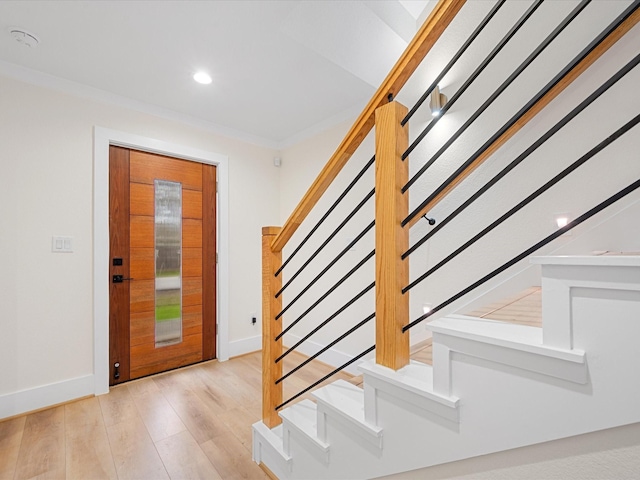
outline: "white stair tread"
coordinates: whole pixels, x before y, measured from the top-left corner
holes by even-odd
[[[286,428],[294,429],[303,435],[307,437],[321,449],[326,452],[329,448],[329,445],[318,438],[317,433],[317,405],[310,400],[306,399],[279,412],[279,416],[282,418]]]
[[[365,421],[364,404],[364,391],[356,386],[343,380],[338,380],[312,393],[313,397],[318,401],[318,408],[324,408],[344,418],[359,429],[377,438],[382,435],[382,429]]]
[[[411,360],[410,364],[396,371],[391,369],[377,364],[373,360],[362,363],[359,368],[365,375],[369,375],[416,394],[451,408],[455,408],[458,404],[459,399],[453,396],[449,397],[435,393],[433,389],[433,370],[432,366],[419,362]]]
[[[477,341],[485,343],[543,355],[577,363],[584,363],[585,359],[584,351],[576,349],[570,350],[557,348],[543,345],[542,328],[514,324],[481,318],[471,317],[463,315],[451,315],[431,322],[427,325],[433,332]]]
[[[590,266],[624,266],[635,267],[640,266],[640,255],[634,254],[618,255],[592,255],[544,256],[532,257],[529,262],[533,264],[552,265]]]
[[[261,437],[281,456],[284,461],[288,463],[291,461],[291,457],[284,451],[283,444],[283,429],[282,425],[279,425],[270,430],[261,420],[252,425],[254,432],[254,437],[257,433]]]

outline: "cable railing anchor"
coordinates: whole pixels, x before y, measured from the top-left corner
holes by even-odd
[[[436,224],[436,219],[434,218],[427,217],[427,214],[422,215],[422,217],[428,221],[429,225],[433,226],[434,225]]]

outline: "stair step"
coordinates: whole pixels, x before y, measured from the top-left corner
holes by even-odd
[[[457,397],[441,395],[433,391],[433,366],[410,360],[410,364],[396,371],[377,364],[373,360],[361,363],[358,368],[363,372],[365,383],[365,395],[369,388],[383,391],[397,398],[405,401],[426,412],[433,413],[453,421],[459,421],[458,407],[460,402]]]
[[[357,387],[343,380],[338,380],[312,393],[317,402],[318,416],[318,436],[321,440],[326,441],[326,417],[331,416],[349,426],[363,438],[381,449],[383,429],[365,421],[364,402],[364,391]]]
[[[542,328],[520,325],[461,315],[450,315],[427,324],[434,334],[434,348],[446,347],[451,350],[508,365],[583,384],[587,382],[586,359],[585,352],[577,349],[569,350],[543,345]],[[434,349],[434,359],[436,354]]]
[[[308,398],[294,405],[279,412],[279,415],[282,419],[285,432],[296,432],[293,434],[320,450],[324,457],[325,462],[328,462],[329,445],[318,437],[317,432],[317,405]],[[288,434],[284,434],[284,451],[290,454]]]
[[[253,460],[258,464],[263,463],[269,467],[280,479],[286,476],[291,472],[292,462],[292,457],[284,450],[283,439],[283,426],[279,425],[271,430],[261,421],[252,424],[253,436]]]

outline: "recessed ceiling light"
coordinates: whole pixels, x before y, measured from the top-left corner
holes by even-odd
[[[212,82],[212,78],[206,73],[201,71],[196,73],[195,73],[193,77],[196,82],[203,84],[209,84]]]
[[[28,47],[35,47],[39,44],[39,40],[37,36],[31,33],[19,28],[11,28],[10,31],[11,36],[18,42]]]

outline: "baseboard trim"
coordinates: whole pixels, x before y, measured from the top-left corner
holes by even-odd
[[[2,395],[0,397],[0,419],[4,419],[35,411],[76,400],[89,396],[93,396],[95,385],[94,375],[88,375],[60,382]]]
[[[261,350],[262,348],[262,337],[260,334],[255,336],[246,338],[230,342],[229,343],[229,358],[240,356],[245,354]]]

